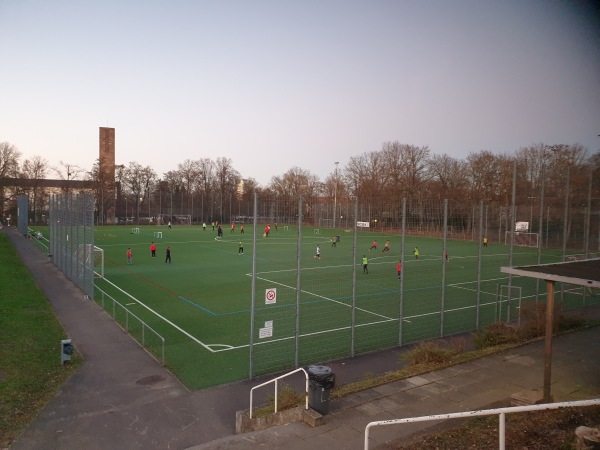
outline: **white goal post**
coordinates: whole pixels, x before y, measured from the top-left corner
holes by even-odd
[[[93,253],[93,264],[94,278],[104,278],[104,250],[101,248],[94,245],[92,250],[92,244],[80,244],[78,250],[78,258],[80,262],[86,266],[91,262],[92,255]]]
[[[321,218],[320,220],[319,218],[319,228],[333,228],[333,219],[325,219]]]
[[[511,235],[514,234],[514,245],[530,247],[538,248],[540,242],[539,237],[539,233],[515,232],[505,231],[505,245],[511,245]]]
[[[94,278],[104,278],[104,251],[101,247],[94,246]]]

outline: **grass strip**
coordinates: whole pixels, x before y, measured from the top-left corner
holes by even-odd
[[[0,449],[9,447],[40,410],[55,394],[59,388],[81,362],[80,358],[75,354],[71,364],[61,366],[60,353],[60,341],[65,338],[65,334],[50,305],[35,282],[31,274],[21,261],[5,233],[0,233],[0,438]]]

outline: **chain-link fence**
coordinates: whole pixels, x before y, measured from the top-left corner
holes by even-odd
[[[520,196],[515,193],[508,205],[474,204],[448,200],[360,198],[352,202],[331,203],[329,199],[315,198],[284,201],[257,197],[254,220],[256,233],[253,267],[253,294],[250,354],[250,372],[251,376],[349,356],[426,339],[439,338],[479,329],[496,321],[518,322],[525,302],[545,301],[545,286],[537,280],[502,274],[499,267],[543,264],[599,256],[599,203],[589,195],[586,204],[572,204],[566,178],[564,199],[544,198],[543,186],[535,195]],[[580,287],[557,284],[558,298],[565,310],[598,302],[598,296]]]
[[[54,264],[90,298],[93,299],[94,291],[94,198],[92,194],[62,194],[51,196],[49,205],[50,225],[50,251]]]

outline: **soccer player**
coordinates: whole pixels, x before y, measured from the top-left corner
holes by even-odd
[[[152,241],[150,248],[151,252],[151,256],[152,258],[156,258],[156,251],[157,247],[155,243],[153,242]]]
[[[371,246],[370,251],[373,249],[377,249],[377,240],[374,240]]]
[[[414,251],[414,255],[416,260],[419,261],[419,252],[418,247],[415,246]]]
[[[446,262],[450,262],[450,260],[447,250],[446,250],[445,254],[445,258]]]
[[[319,259],[320,261],[320,245],[317,245],[316,252],[316,253],[314,257],[314,259]]]
[[[207,223],[203,222],[203,231],[206,231],[206,224]]]
[[[127,258],[128,264],[132,264],[132,252],[131,248],[128,248],[127,251]]]
[[[385,252],[390,250],[390,240],[387,240],[387,241],[381,253],[383,254]]]
[[[239,249],[238,254],[244,254],[244,245],[243,241],[240,241],[239,244]]]
[[[483,246],[486,247],[488,246],[488,240],[487,236],[484,236],[483,239]]]
[[[244,226],[245,225],[241,224],[240,229],[240,234],[244,234]]]
[[[368,257],[367,259],[366,255],[363,255],[362,261],[363,267],[363,273],[369,274],[368,273],[368,267],[367,269],[368,263]]]
[[[398,274],[398,279],[402,278],[401,277],[402,266],[402,262],[400,261],[399,261],[396,266],[397,276]]]
[[[340,237],[341,236],[337,235],[331,238],[332,245],[331,243],[332,248],[333,247],[336,247],[338,242],[340,241]]]
[[[171,264],[171,251],[170,246],[167,246],[166,250],[166,254],[165,263],[167,263]]]
[[[233,233],[235,229],[235,223],[236,222],[232,221],[231,226],[231,233]]]

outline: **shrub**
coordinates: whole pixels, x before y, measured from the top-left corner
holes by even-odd
[[[525,340],[545,335],[547,302],[539,301],[541,302],[527,302],[522,305],[521,310],[521,315],[520,336]],[[585,323],[584,319],[573,316],[565,315],[562,311],[563,303],[555,303],[553,332],[559,332],[579,328]]]
[[[280,411],[293,408],[303,404],[305,401],[305,395],[297,392],[292,387],[284,383],[279,386],[278,391],[278,395],[277,399],[278,411]],[[268,397],[270,411],[273,412],[274,410],[274,396],[272,395]]]
[[[500,345],[519,342],[520,338],[517,329],[511,327],[504,323],[496,322],[485,327],[484,329],[473,334],[473,343],[476,349],[483,349],[488,347],[492,347]]]
[[[410,365],[436,365],[450,362],[455,355],[459,353],[454,348],[448,348],[446,344],[441,341],[425,341],[418,344],[403,357],[408,361]]]

